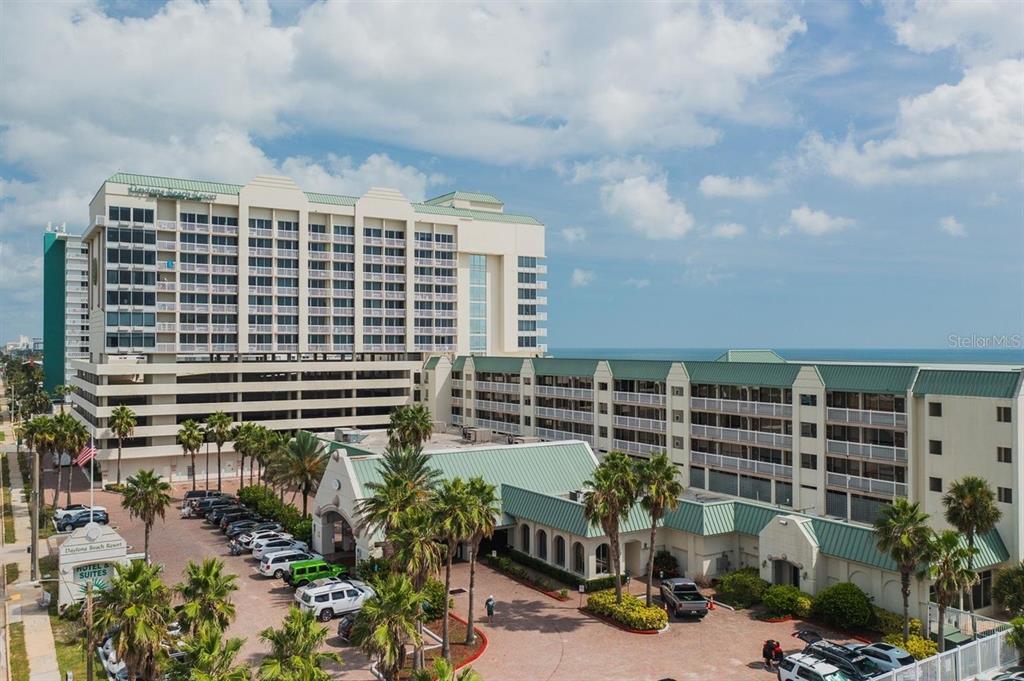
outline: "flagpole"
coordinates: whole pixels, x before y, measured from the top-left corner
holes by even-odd
[[[90,459],[90,473],[89,477],[90,487],[90,513],[89,522],[93,523],[94,491],[94,471],[95,449],[94,439],[90,435],[90,446],[93,451],[93,455]]]

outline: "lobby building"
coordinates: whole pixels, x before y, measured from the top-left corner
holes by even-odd
[[[81,237],[68,233],[65,225],[49,224],[43,235],[43,289],[44,311],[43,317],[44,389],[52,395],[58,385],[70,383],[70,379],[75,373],[71,366],[71,362],[89,358],[89,315],[87,293],[88,271],[87,249],[83,246]]]

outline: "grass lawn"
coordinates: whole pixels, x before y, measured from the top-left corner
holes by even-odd
[[[15,563],[9,563],[4,566],[6,582],[9,585],[14,583],[19,579],[20,571],[19,566]]]
[[[10,669],[12,676],[12,681],[29,681],[29,670],[24,631],[24,625],[21,621],[9,624],[10,644]]]
[[[75,679],[86,679],[86,654],[81,623],[76,621],[69,621],[62,618],[57,614],[58,592],[58,586],[56,582],[44,582],[43,586],[51,595],[51,603],[49,609],[50,622],[55,642],[56,652],[61,678],[65,677],[67,671],[72,671]],[[53,556],[48,556],[40,560],[40,572],[44,575],[55,575],[57,568],[57,558]]]
[[[16,540],[15,535],[13,513],[13,509],[11,504],[9,455],[4,455],[0,464],[2,468],[0,475],[2,475],[4,485],[2,491],[4,541],[7,543],[12,543]]]

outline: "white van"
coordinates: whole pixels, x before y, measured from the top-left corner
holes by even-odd
[[[308,560],[321,559],[320,555],[307,551],[286,549],[264,555],[257,569],[261,575],[281,579],[289,570],[291,565],[296,562]]]

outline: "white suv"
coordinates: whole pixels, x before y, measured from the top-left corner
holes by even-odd
[[[779,681],[850,681],[848,676],[832,665],[808,654],[798,653],[787,657],[779,664],[778,677]]]
[[[288,538],[280,537],[282,538],[272,538],[256,541],[253,546],[253,557],[257,559],[262,559],[265,555],[279,551],[289,549],[304,551],[308,549],[308,545],[304,542]]]
[[[292,538],[291,534],[285,532],[274,530],[264,530],[254,533],[244,533],[234,540],[243,548],[251,550],[257,541],[270,537],[281,538]]]
[[[375,595],[373,589],[364,583],[356,581],[349,581],[306,590],[300,595],[296,594],[300,609],[312,613],[321,621],[328,621],[337,615],[360,610],[365,600]]]
[[[262,558],[258,568],[259,573],[265,576],[281,579],[286,573],[290,572],[291,565],[296,562],[308,560],[321,559],[320,555],[307,551],[286,549],[284,550],[266,554]]]

